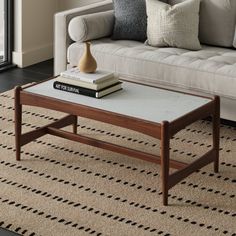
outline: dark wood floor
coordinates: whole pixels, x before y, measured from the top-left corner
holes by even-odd
[[[17,85],[21,85],[33,82],[44,80],[52,76],[53,74],[53,60],[50,60],[31,66],[22,69],[18,68],[13,68],[6,71],[0,72],[0,93],[14,88]],[[0,228],[0,236],[17,236],[18,234],[9,231],[4,229]]]
[[[33,82],[44,80],[52,76],[53,74],[53,60],[47,60],[49,61],[42,62],[22,69],[18,68],[13,68],[6,71],[0,72],[0,92],[3,92],[12,89],[17,85],[21,85]]]
[[[19,236],[19,235],[13,232],[0,228],[0,236]]]

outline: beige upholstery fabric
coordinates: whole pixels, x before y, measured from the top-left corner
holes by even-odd
[[[109,39],[92,40],[92,52],[95,57],[100,68],[113,71],[139,82],[152,84],[169,86],[207,93],[221,95],[228,98],[236,99],[236,52],[230,49],[215,47],[205,46],[199,51],[191,51],[183,49],[173,48],[158,48],[147,46],[139,42],[131,41],[113,41]],[[83,44],[75,43],[68,48],[68,60],[71,65],[76,66],[79,59],[83,52]]]
[[[112,1],[110,0],[106,0],[104,1],[77,8],[65,11],[58,13],[55,16],[54,23],[54,75],[58,75],[59,74],[66,69],[67,62],[66,59],[67,49],[71,42],[71,40],[68,33],[68,26],[71,19],[77,16],[79,16],[99,12],[111,10],[113,9]]]
[[[199,38],[201,43],[206,44],[220,46],[228,47],[232,47],[233,43],[234,33],[235,35],[236,15],[236,0],[202,0],[200,6],[200,17]],[[187,0],[169,0],[169,4],[173,5]],[[234,43],[236,47],[236,39]]]
[[[199,14],[200,0],[189,0],[172,6],[168,4],[161,2],[157,0],[146,0],[147,14],[148,18],[147,31],[147,42],[149,45],[162,47],[163,46],[169,46],[194,50],[198,50],[201,48],[200,43],[198,39],[199,19]]]
[[[69,24],[68,30],[70,37],[73,41],[80,42],[88,41],[89,40],[96,39],[109,36],[112,34],[114,23],[114,12],[112,11],[105,11],[107,12],[102,12],[91,14],[79,16],[72,19]]]

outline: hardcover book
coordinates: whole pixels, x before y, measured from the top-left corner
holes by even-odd
[[[105,88],[98,91],[91,89],[81,87],[56,81],[53,83],[53,87],[56,89],[73,93],[78,94],[84,95],[96,98],[100,98],[104,96],[114,92],[122,89],[122,82],[119,82],[115,84]]]
[[[80,87],[96,90],[98,90],[97,91],[112,85],[117,83],[120,81],[116,78],[109,78],[103,81],[104,82],[96,83],[90,83],[80,80],[79,80],[75,78],[67,78],[60,76],[55,79],[55,80],[62,83],[73,85]]]
[[[114,77],[114,73],[108,72],[109,71],[98,70],[94,73],[86,73],[80,72],[78,68],[76,67],[75,67],[63,72],[62,71],[60,75],[65,78],[72,78],[76,79],[90,83],[100,83],[107,79],[112,78]]]

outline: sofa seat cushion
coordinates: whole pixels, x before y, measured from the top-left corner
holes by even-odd
[[[236,99],[236,51],[232,49],[222,48],[202,45],[202,50],[198,51],[192,51],[184,49],[174,48],[159,48],[148,46],[136,41],[122,40],[116,41],[106,38],[92,41],[92,52],[96,59],[100,69],[110,70],[115,72],[128,79],[143,83],[146,83],[158,86],[172,86],[186,89],[190,89],[194,91],[219,95],[230,98]],[[68,49],[68,61],[71,66],[76,66],[84,50],[84,44],[74,42]]]

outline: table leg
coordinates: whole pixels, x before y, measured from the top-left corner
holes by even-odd
[[[76,134],[77,134],[77,130],[78,120],[77,116],[74,116],[73,130],[73,133]]]
[[[21,144],[21,140],[22,124],[22,106],[20,102],[20,91],[22,90],[21,87],[17,86],[15,89],[15,140],[16,156],[16,160],[19,161],[20,161]]]
[[[167,206],[168,204],[168,195],[169,183],[168,185],[169,179],[169,149],[170,143],[169,126],[169,122],[167,121],[163,121],[161,125],[161,167],[162,177],[161,175],[162,183],[162,191],[163,201],[163,205]]]
[[[214,103],[215,103],[214,106],[213,123],[213,149],[214,149],[216,154],[214,164],[214,172],[217,173],[218,173],[219,169],[219,154],[220,136],[220,100],[219,96],[215,96]]]

